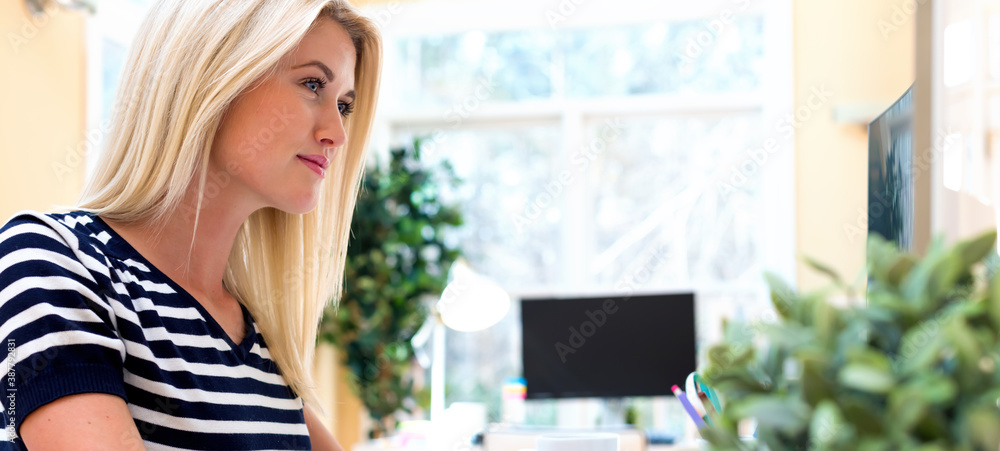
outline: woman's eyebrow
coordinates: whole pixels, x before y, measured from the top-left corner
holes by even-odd
[[[293,67],[293,69],[297,69],[308,66],[314,66],[318,68],[323,71],[327,78],[332,81],[335,78],[332,72],[326,65],[321,62],[313,60],[315,61],[310,61],[305,63],[298,66]]]

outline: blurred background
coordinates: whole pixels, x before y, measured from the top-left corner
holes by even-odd
[[[802,290],[824,286],[824,278],[800,264],[803,255],[822,261],[851,281],[863,271],[867,215],[867,123],[899,97],[914,82],[917,39],[914,0],[705,0],[700,2],[623,0],[423,0],[398,1],[354,0],[384,31],[385,62],[373,158],[386,160],[389,149],[423,138],[423,160],[429,164],[449,162],[462,183],[441,189],[440,198],[459,207],[465,222],[447,238],[462,251],[469,266],[507,291],[515,302],[500,322],[481,332],[448,332],[445,402],[482,402],[497,422],[504,379],[521,375],[519,298],[634,292],[696,291],[698,349],[718,338],[722,319],[765,319],[770,309],[762,274],[771,270]],[[46,210],[73,203],[98,152],[123,61],[149,0],[99,0],[94,10],[49,5],[38,14],[29,13],[29,0],[5,0],[0,6],[0,115],[0,215],[6,218],[23,209]],[[324,345],[316,370],[328,408],[327,422],[347,449],[367,437],[372,425],[346,382],[336,351]],[[526,417],[531,424],[586,425],[601,411],[588,399],[528,402]],[[637,400],[635,409],[649,418],[658,416],[656,400]],[[426,418],[424,408],[406,418]]]

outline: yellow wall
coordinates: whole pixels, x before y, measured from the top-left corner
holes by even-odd
[[[795,140],[796,154],[796,209],[797,253],[827,263],[850,281],[864,269],[867,195],[867,132],[864,125],[833,122],[833,109],[838,106],[858,105],[874,102],[885,109],[914,82],[915,16],[904,11],[905,0],[844,0],[832,1],[794,0],[794,56],[795,106],[805,105],[813,88],[823,87],[833,92],[832,99],[798,129]],[[809,289],[824,285],[825,279],[799,264],[798,279],[800,289]]]
[[[367,424],[364,420],[367,415],[360,400],[353,392],[347,381],[347,369],[342,365],[337,364],[341,359],[339,354],[333,346],[326,344],[318,346],[314,374],[315,379],[319,385],[318,389],[320,398],[324,403],[323,407],[326,412],[323,420],[344,448],[349,451],[354,444],[367,439],[365,428]]]
[[[5,221],[12,214],[22,209],[49,210],[57,204],[67,205],[74,202],[83,182],[84,161],[75,149],[85,142],[85,93],[84,20],[80,14],[57,9],[35,18],[29,14],[23,0],[7,0],[0,3],[0,118],[0,153],[3,163],[0,168],[0,221]]]

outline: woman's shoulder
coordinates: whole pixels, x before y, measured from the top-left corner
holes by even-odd
[[[35,261],[63,267],[67,269],[74,267],[78,268],[81,264],[92,272],[103,274],[109,272],[105,264],[107,253],[107,242],[110,236],[94,214],[83,211],[75,211],[55,213],[43,213],[35,211],[23,211],[14,215],[0,227],[0,271],[16,266],[24,266],[18,262]]]
[[[61,242],[70,247],[78,249],[82,244],[93,240],[102,241],[101,229],[95,222],[96,215],[85,211],[74,211],[55,213],[44,213],[36,211],[26,210],[15,214],[6,221],[0,229],[0,245],[9,241],[13,241],[20,246],[29,245],[34,242],[54,241]]]

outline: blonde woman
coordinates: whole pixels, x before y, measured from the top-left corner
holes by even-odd
[[[374,110],[380,71],[381,44],[373,23],[359,16],[346,0],[167,0],[155,2],[128,57],[106,149],[75,210],[56,214],[20,213],[0,229],[0,336],[8,346],[4,422],[15,449],[47,450],[192,449],[241,450],[342,449],[317,418],[315,388],[310,373],[317,327],[324,305],[340,293],[349,228]]]

